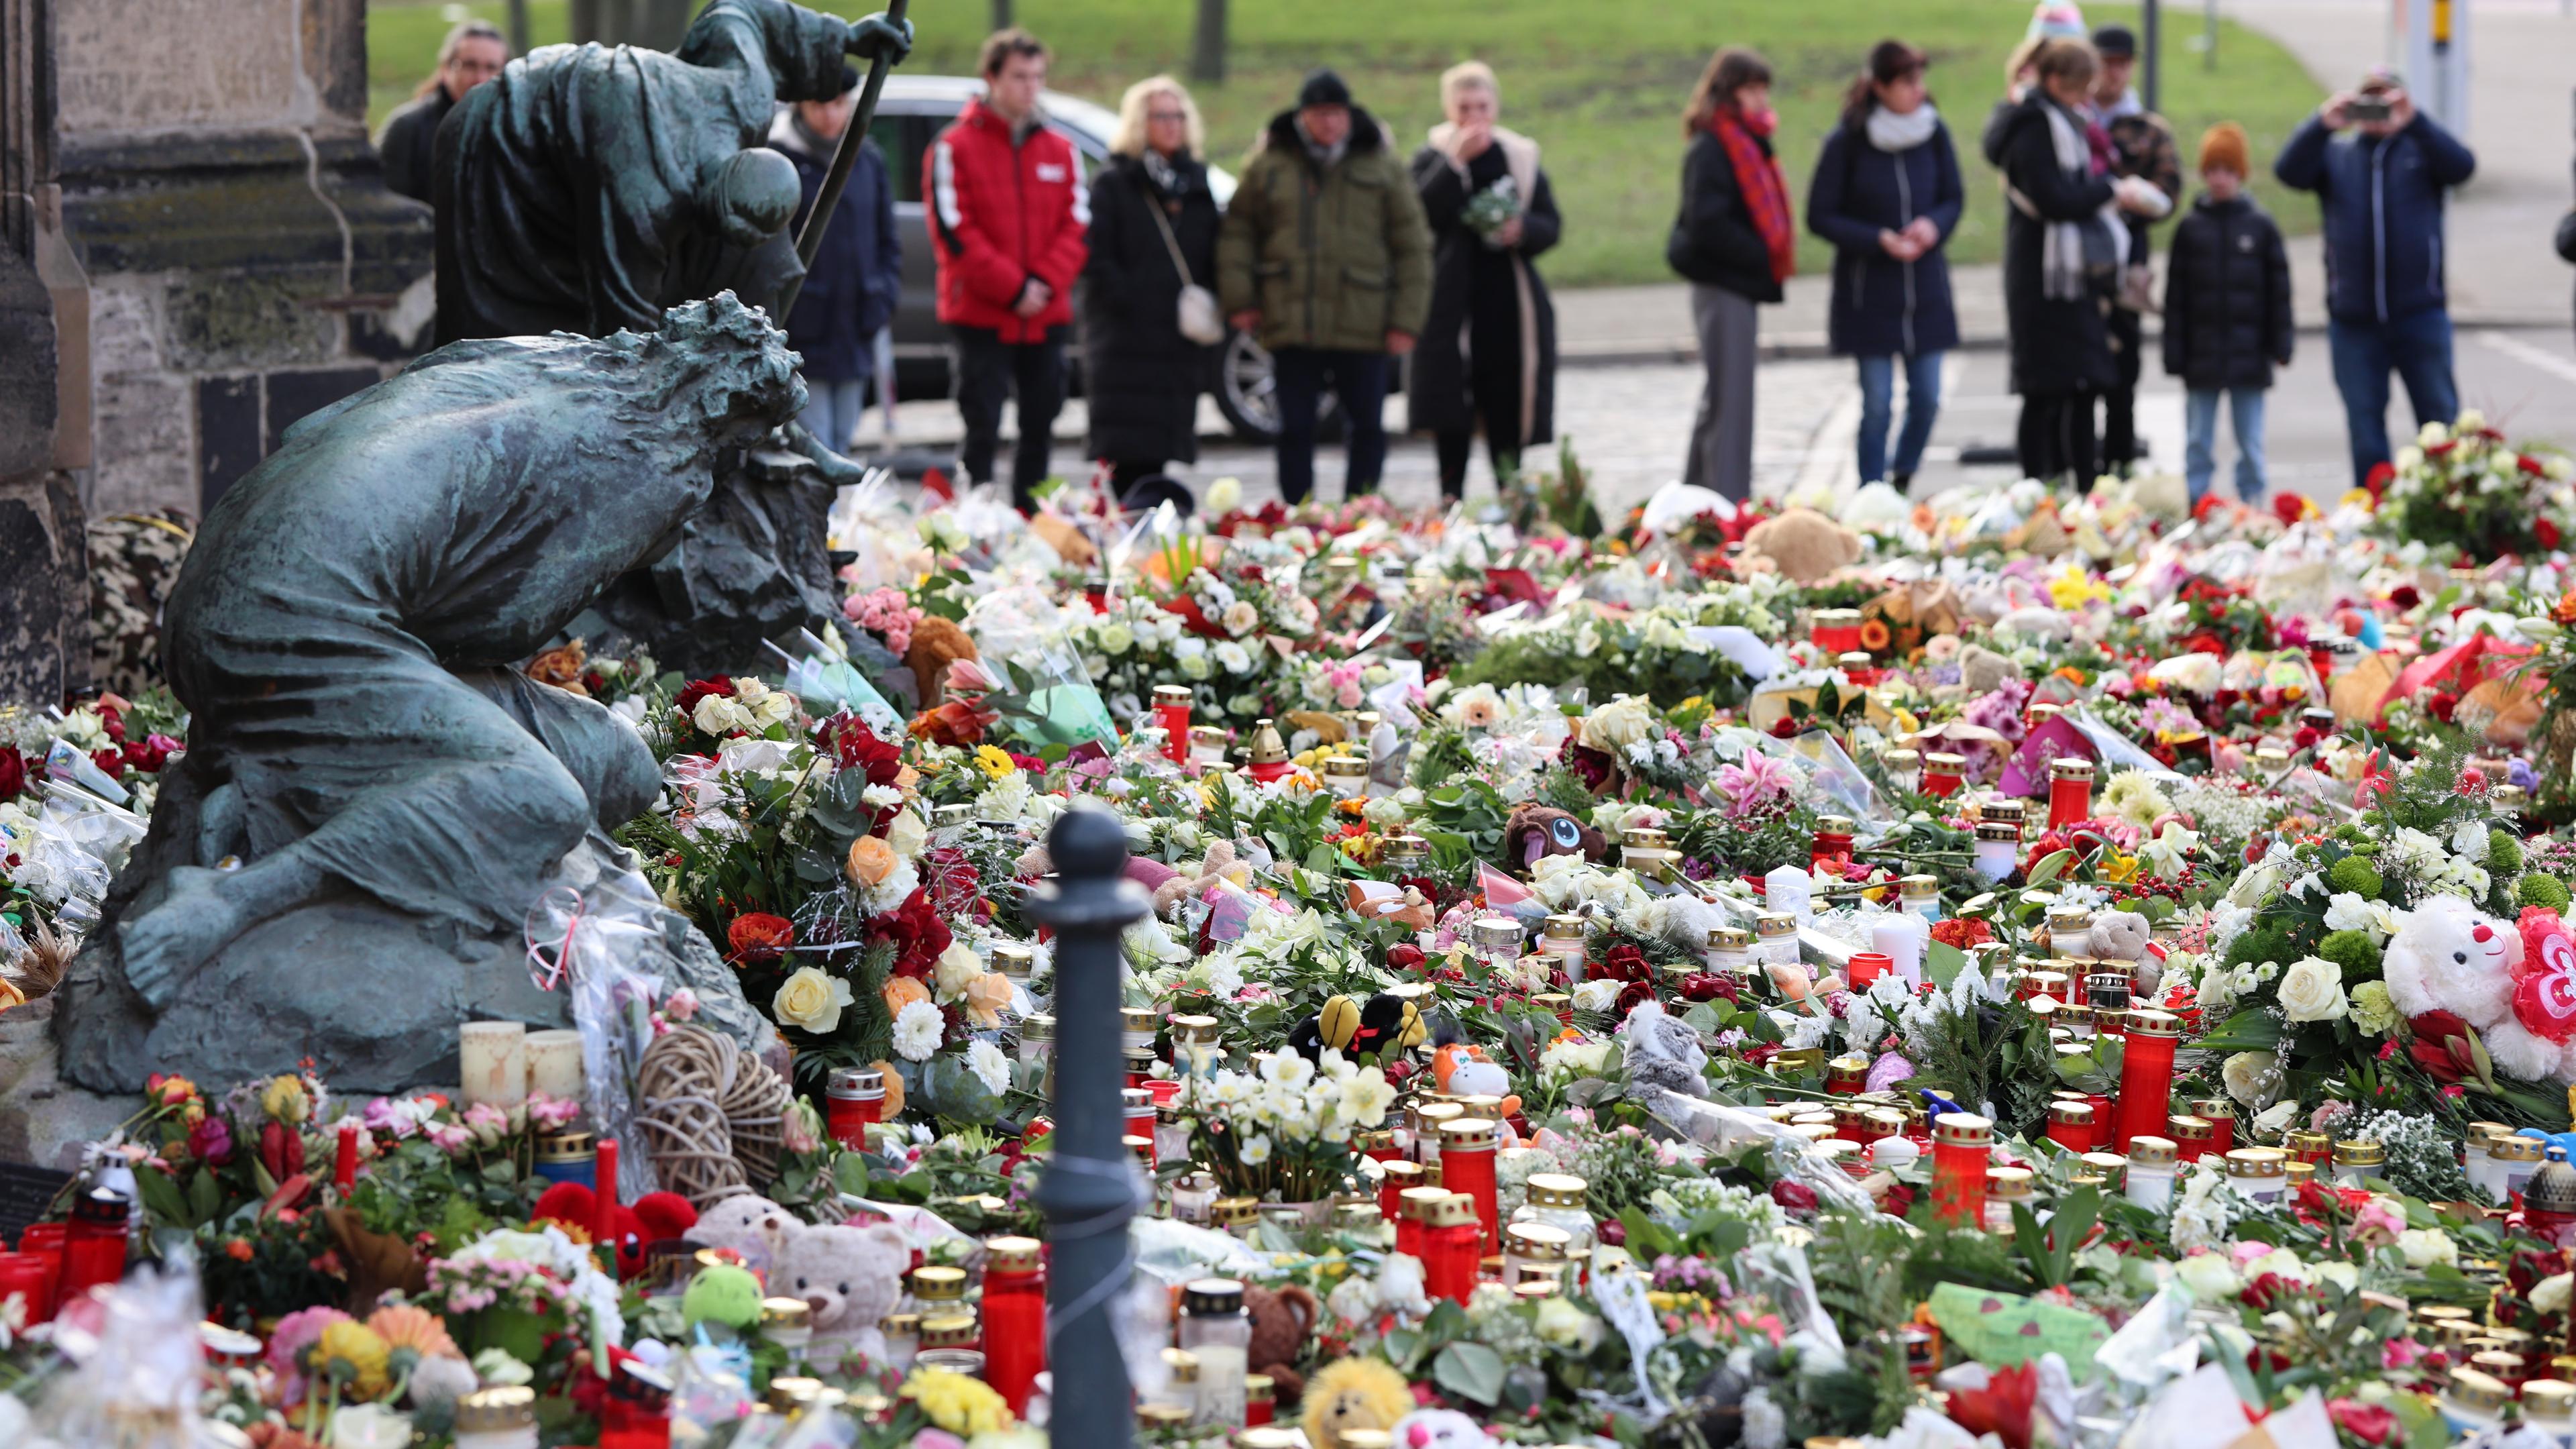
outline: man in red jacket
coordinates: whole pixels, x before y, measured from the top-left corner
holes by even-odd
[[[990,36],[983,45],[981,67],[987,91],[934,139],[925,166],[931,190],[928,223],[937,265],[938,317],[953,331],[956,395],[965,431],[958,467],[974,483],[992,479],[1004,399],[1017,386],[1019,437],[1012,480],[1014,502],[1027,511],[1033,489],[1048,473],[1052,425],[1065,396],[1065,340],[1071,329],[1071,291],[1087,256],[1088,194],[1077,152],[1064,136],[1047,128],[1041,106],[1049,52],[1028,32],[1013,27]]]

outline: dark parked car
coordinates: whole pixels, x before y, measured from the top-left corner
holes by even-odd
[[[902,295],[893,325],[898,387],[904,397],[948,395],[947,333],[935,316],[934,270],[922,203],[922,163],[933,138],[983,86],[978,78],[895,74],[888,77],[870,133],[886,157],[904,249]],[[1265,442],[1276,435],[1271,358],[1251,337],[1230,333],[1210,388],[1222,413],[1242,437]],[[1051,125],[1075,144],[1088,175],[1104,161],[1118,119],[1112,110],[1061,92],[1049,92],[1043,103]],[[1230,200],[1237,183],[1229,171],[1210,165],[1210,188],[1220,208]],[[1074,386],[1080,386],[1078,361]]]

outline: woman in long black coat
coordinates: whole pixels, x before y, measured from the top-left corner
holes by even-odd
[[[1186,264],[1187,282],[1213,289],[1219,214],[1201,157],[1203,135],[1197,110],[1178,80],[1158,75],[1128,88],[1108,161],[1091,183],[1088,257],[1079,288],[1092,457],[1112,465],[1113,487],[1122,497],[1137,479],[1161,473],[1168,463],[1195,461],[1197,400],[1212,372],[1212,348],[1189,341],[1178,329],[1178,303]]]
[[[1498,484],[1513,476],[1527,447],[1551,440],[1557,328],[1548,291],[1530,260],[1559,241],[1562,223],[1534,141],[1495,124],[1499,88],[1489,67],[1470,61],[1442,75],[1442,99],[1448,120],[1434,128],[1410,165],[1435,241],[1433,293],[1425,331],[1411,361],[1406,385],[1411,426],[1435,434],[1444,498],[1462,498],[1474,433],[1481,421]],[[1476,201],[1491,192],[1496,202]]]
[[[2036,53],[2037,82],[2017,105],[1996,117],[1985,137],[1988,159],[2004,170],[2009,200],[2003,272],[2014,389],[2023,399],[2019,438],[2020,467],[2026,476],[2091,487],[2097,465],[2092,402],[2118,379],[2103,312],[2108,289],[2100,268],[2088,263],[2084,232],[2093,231],[2106,243],[2123,230],[2101,216],[2120,190],[2108,173],[2094,166],[2080,110],[2100,61],[2087,42],[2056,39]],[[2091,262],[2117,264],[2097,251]]]

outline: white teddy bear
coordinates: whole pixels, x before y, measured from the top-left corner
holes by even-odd
[[[2435,1011],[2451,1012],[2477,1031],[2495,1065],[2508,1074],[2530,1080],[2555,1080],[2561,1075],[2564,1048],[2533,1035],[2514,1018],[2513,999],[2523,944],[2513,925],[2489,920],[2463,897],[2442,894],[2404,913],[2382,956],[2385,981],[2392,1003],[2409,1018]]]
[[[771,1294],[802,1299],[809,1306],[816,1345],[841,1345],[876,1362],[886,1354],[879,1322],[896,1307],[902,1293],[902,1275],[911,1265],[912,1247],[902,1230],[889,1223],[876,1222],[865,1225],[801,1227],[789,1240],[768,1283]]]

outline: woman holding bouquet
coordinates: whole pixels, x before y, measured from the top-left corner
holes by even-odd
[[[1552,304],[1531,259],[1559,241],[1561,223],[1534,141],[1497,125],[1499,84],[1488,66],[1471,60],[1447,71],[1440,80],[1445,121],[1433,127],[1410,165],[1435,241],[1433,290],[1428,324],[1415,353],[1407,383],[1411,426],[1435,435],[1444,498],[1462,496],[1474,432],[1481,421],[1499,487],[1513,475],[1525,447],[1551,439],[1556,342]]]

